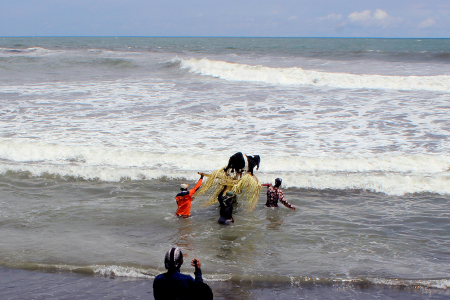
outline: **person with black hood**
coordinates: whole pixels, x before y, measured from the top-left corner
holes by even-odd
[[[155,300],[186,300],[195,299],[208,300],[213,299],[213,294],[209,286],[203,283],[201,268],[201,262],[197,259],[193,259],[191,265],[195,267],[195,280],[189,275],[181,274],[180,268],[184,261],[182,251],[177,247],[173,247],[166,253],[164,263],[165,261],[165,267],[168,271],[155,277],[153,284],[153,292]]]
[[[267,199],[266,206],[269,207],[278,207],[278,201],[279,201],[285,206],[293,210],[297,209],[291,204],[287,201],[285,200],[284,195],[280,187],[282,183],[282,179],[280,178],[276,178],[275,181],[275,186],[272,187],[272,184],[262,184],[262,186],[266,186],[268,187],[267,192]]]

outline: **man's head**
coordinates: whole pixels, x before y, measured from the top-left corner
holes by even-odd
[[[280,178],[276,178],[275,181],[275,187],[280,187],[282,183],[282,179]]]
[[[183,255],[181,251],[178,247],[173,247],[166,253],[165,258],[165,268],[169,270],[174,270],[180,268],[183,263]]]
[[[233,201],[233,197],[236,195],[231,191],[227,191],[224,198],[225,204],[225,205],[230,206],[228,205],[232,205]]]
[[[189,185],[185,183],[184,183],[180,185],[180,190],[185,191],[186,191]]]

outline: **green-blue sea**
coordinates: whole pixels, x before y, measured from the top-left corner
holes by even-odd
[[[0,37],[0,293],[4,299],[152,299],[153,278],[164,271],[164,256],[167,250],[178,245],[186,258],[181,272],[194,275],[189,261],[195,257],[201,260],[204,281],[212,287],[216,299],[449,299],[450,290],[450,39],[231,38],[61,37]],[[238,206],[234,212],[235,224],[220,226],[218,205],[205,206],[202,196],[194,199],[190,219],[177,219],[175,197],[182,182],[194,186],[201,172],[210,173],[226,166],[230,156],[237,152],[261,156],[261,166],[254,174],[261,184],[282,177],[284,196],[298,209],[265,208],[266,194],[263,186],[256,208],[251,213]]]

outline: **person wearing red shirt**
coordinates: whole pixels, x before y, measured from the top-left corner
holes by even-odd
[[[204,175],[204,173],[198,173],[200,174],[200,178],[194,188],[188,191],[187,188],[188,190],[189,185],[185,183],[181,184],[180,187],[181,192],[177,194],[175,198],[178,205],[178,210],[177,208],[176,214],[178,217],[187,218],[191,216],[190,213],[191,208],[192,196],[200,187],[201,186]]]

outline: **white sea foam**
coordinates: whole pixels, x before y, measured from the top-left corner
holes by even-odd
[[[371,75],[359,75],[344,73],[335,73],[306,70],[297,67],[291,68],[272,68],[258,65],[258,66],[205,59],[194,59],[196,58],[184,59],[176,58],[171,61],[179,62],[181,67],[188,70],[193,73],[210,76],[232,81],[259,82],[270,84],[289,85],[302,85],[326,87],[354,89],[378,89],[401,90],[409,91],[420,90],[446,92],[450,92],[450,76],[446,75],[432,76],[393,76]]]
[[[89,267],[97,274],[105,276],[115,276],[133,278],[137,278],[152,279],[158,274],[156,270],[148,270],[140,269],[132,267],[126,267],[114,265],[106,266],[108,265],[93,265]]]
[[[31,48],[22,49],[4,48],[0,48],[0,55],[4,57],[15,56],[27,56],[32,57],[49,55],[52,54],[63,53],[63,51],[61,50],[51,50],[40,47],[29,47]]]
[[[252,275],[224,274],[206,274],[202,276],[208,281],[214,282],[227,281],[231,280],[232,278],[242,280],[267,282],[274,281],[279,282],[290,281],[292,285],[300,285],[303,283],[309,283],[313,282],[320,283],[356,283],[368,280],[367,281],[377,285],[398,286],[417,288],[425,288],[446,289],[450,288],[450,279],[394,279],[375,277],[377,278],[364,278],[360,277],[346,278],[325,278],[303,277],[272,276]],[[145,269],[129,266],[107,265],[99,265],[81,266],[61,264],[36,264],[41,269],[55,269],[72,272],[92,272],[99,275],[106,276],[115,276],[129,278],[154,279],[161,271],[154,269]],[[29,264],[26,268],[30,269]]]
[[[416,279],[418,280],[397,279],[375,278],[368,278],[368,280],[376,284],[394,286],[418,287],[429,288],[446,289],[450,288],[450,280],[446,279],[433,279],[425,280],[427,279],[422,280]]]
[[[184,178],[195,181],[198,171],[209,172],[226,166],[229,157],[221,155],[217,156],[180,153],[153,153],[144,151],[120,149],[109,147],[102,148],[77,146],[69,146],[8,139],[0,139],[0,172],[4,174],[9,171],[18,172],[28,172],[35,176],[42,176],[49,174],[94,180],[110,181],[114,182],[126,179],[134,180],[168,178]],[[450,194],[450,156],[417,154],[418,155],[359,157],[301,157],[297,156],[263,157],[260,170],[255,171],[261,182],[272,182],[274,177],[282,177],[286,187],[317,189],[357,189],[396,195],[427,192],[443,194]]]

